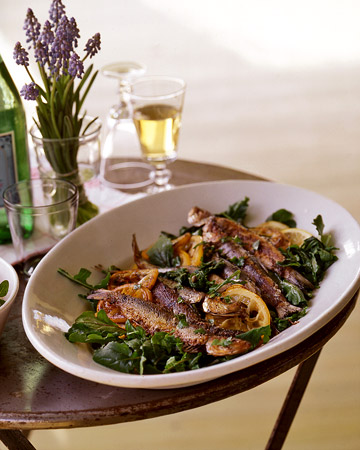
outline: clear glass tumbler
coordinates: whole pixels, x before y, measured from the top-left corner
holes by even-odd
[[[24,263],[24,274],[30,276],[43,255],[75,228],[79,196],[77,188],[72,182],[56,179],[45,179],[41,178],[18,182],[6,188],[3,194],[4,204],[7,214],[13,245],[18,261]]]

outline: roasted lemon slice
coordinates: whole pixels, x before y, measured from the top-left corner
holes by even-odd
[[[203,245],[202,243],[203,239],[201,236],[197,235],[192,235],[190,241],[190,247],[188,251],[189,255],[190,255],[191,263],[192,266],[200,266],[202,261],[203,255]]]
[[[291,245],[296,245],[301,246],[306,239],[312,237],[312,234],[307,231],[297,228],[288,228],[281,231],[285,236],[290,241]]]
[[[179,256],[180,260],[181,266],[200,266],[202,261],[203,254],[203,250],[202,237],[197,235],[190,235],[190,233],[186,233],[186,234],[172,241],[175,254]]]
[[[206,298],[203,303],[204,311],[212,315],[216,325],[226,328],[238,329],[244,331],[248,331],[252,329],[269,325],[271,319],[269,311],[264,301],[258,295],[239,284],[233,284],[221,293],[221,297]]]
[[[262,228],[266,227],[278,230],[280,231],[288,228],[289,227],[285,224],[284,223],[272,220],[268,221],[267,221],[256,226],[255,228]]]

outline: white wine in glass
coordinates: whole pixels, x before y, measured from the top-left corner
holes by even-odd
[[[155,104],[138,108],[134,111],[133,118],[144,157],[149,161],[154,161],[171,160],[176,159],[176,152],[179,133],[181,122],[181,112],[177,109],[171,106],[164,104]]]
[[[183,102],[185,90],[185,83],[180,79],[165,77],[145,77],[133,83],[130,96],[133,110],[133,119],[138,136],[142,153],[144,159],[155,167],[154,176],[154,184],[147,189],[147,192],[152,193],[159,192],[173,187],[168,183],[172,173],[166,167],[167,163],[176,160]]]

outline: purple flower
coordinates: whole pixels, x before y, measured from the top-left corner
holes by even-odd
[[[49,62],[49,58],[48,47],[45,45],[39,40],[38,40],[35,46],[34,54],[36,62],[38,62],[43,68],[47,62],[48,64]]]
[[[43,26],[43,29],[39,37],[39,40],[45,45],[51,45],[53,42],[55,38],[53,31],[52,31],[50,22],[47,20],[46,20]]]
[[[50,7],[49,14],[50,19],[53,23],[54,28],[56,29],[58,24],[60,23],[60,21],[65,14],[65,7],[63,4],[61,0],[53,0],[53,1]]]
[[[22,46],[20,42],[17,42],[15,45],[13,53],[13,57],[18,65],[29,66],[29,62],[28,53]]]
[[[78,40],[76,39],[80,38],[80,35],[75,18],[71,17],[67,27],[68,39],[73,41],[73,44],[75,48],[78,46]]]
[[[75,19],[69,19],[64,15],[61,20],[55,33],[55,37],[51,47],[50,55],[52,60],[50,61],[52,74],[59,73],[62,67],[64,73],[66,73],[71,55],[77,45],[77,40],[80,36]]]
[[[84,72],[84,68],[83,63],[78,55],[74,52],[71,56],[69,63],[68,72],[74,79],[76,77],[81,78]]]
[[[55,38],[50,22],[46,20],[43,26],[42,32],[39,36],[34,48],[34,52],[35,60],[43,67],[50,63],[49,54],[49,47],[53,42]]]
[[[30,7],[27,11],[26,19],[25,20],[23,29],[27,31],[26,32],[27,40],[26,41],[27,43],[32,42],[34,46],[40,34],[40,30],[41,26],[34,14],[31,8],[30,10]],[[29,45],[29,50],[31,47],[31,45]]]
[[[84,51],[88,54],[85,56],[90,56],[90,58],[94,56],[100,49],[101,43],[100,37],[100,33],[96,33],[93,37],[89,39],[84,49]]]
[[[36,100],[39,94],[39,90],[37,89],[37,85],[33,82],[29,83],[31,84],[25,84],[21,90],[20,91],[21,96],[23,96],[25,100]]]

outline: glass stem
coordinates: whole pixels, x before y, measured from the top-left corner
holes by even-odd
[[[166,164],[161,162],[154,164],[155,169],[152,175],[153,180],[155,184],[157,187],[166,189],[167,186],[172,174],[170,170],[166,168]]]

